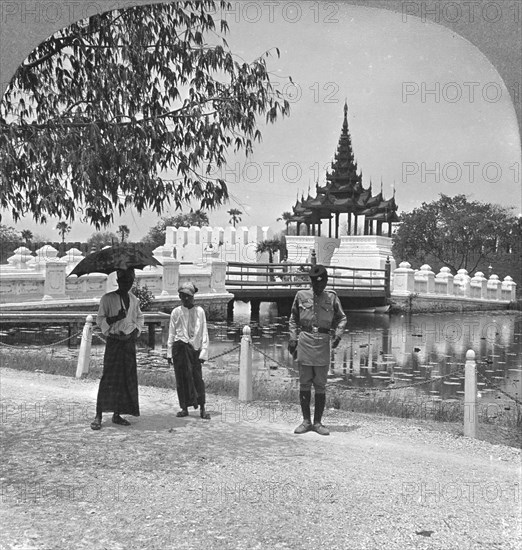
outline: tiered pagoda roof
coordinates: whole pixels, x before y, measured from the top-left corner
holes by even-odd
[[[380,222],[394,222],[399,221],[395,198],[383,199],[382,190],[376,195],[372,195],[372,184],[366,190],[362,183],[362,174],[354,157],[350,134],[349,135],[347,116],[348,108],[345,102],[344,111],[344,118],[338,146],[331,166],[331,170],[326,173],[326,185],[322,187],[316,184],[316,196],[298,199],[293,207],[293,216],[290,221],[308,224],[318,224],[323,219],[330,219],[333,213],[347,213],[365,216],[366,220],[374,220]]]

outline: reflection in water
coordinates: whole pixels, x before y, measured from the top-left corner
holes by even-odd
[[[340,345],[333,354],[330,372],[330,382],[344,387],[385,389],[413,384],[417,394],[430,395],[437,399],[459,399],[463,397],[465,352],[470,349],[475,352],[479,376],[478,388],[483,401],[491,402],[504,397],[494,386],[521,401],[522,387],[522,314],[518,312],[500,312],[443,313],[406,315],[366,314],[347,311],[347,328]],[[230,350],[239,346],[243,326],[250,324],[254,348],[253,366],[258,375],[280,379],[297,381],[297,365],[287,352],[288,319],[277,315],[275,304],[262,304],[258,323],[250,323],[250,305],[236,301],[234,309],[234,321],[209,324],[211,345],[209,356],[217,358],[211,363],[212,368],[237,373],[239,369],[239,349]],[[33,345],[46,346],[61,341],[63,346],[67,346],[67,330],[62,326],[43,326],[35,328],[20,328],[0,331],[0,344],[7,346]],[[95,337],[93,347],[102,346],[103,342]],[[159,346],[162,337],[158,334],[155,340]],[[443,380],[434,380],[443,375]]]
[[[485,312],[394,315],[347,312],[348,322],[341,344],[333,354],[330,372],[331,382],[348,387],[364,387],[389,388],[415,384],[418,391],[443,399],[458,399],[463,397],[465,355],[468,350],[475,351],[479,377],[479,393],[484,400],[491,401],[500,397],[495,385],[520,401],[522,392],[522,315],[518,312]],[[283,376],[296,377],[295,365],[286,348],[288,336],[287,318],[277,318],[274,305],[263,304],[259,323],[250,323],[249,306],[236,301],[233,323],[212,325],[211,330],[211,356],[239,343],[243,325],[250,324],[254,349],[253,363],[256,370],[275,376],[270,370],[283,370]],[[238,369],[238,360],[229,358],[222,362]],[[440,380],[433,380],[441,376],[445,377]]]

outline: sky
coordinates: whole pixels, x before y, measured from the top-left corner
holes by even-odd
[[[236,12],[227,16],[230,30],[227,40],[233,52],[249,62],[267,50],[279,48],[280,58],[274,53],[267,61],[276,85],[292,104],[290,116],[271,125],[259,124],[264,138],[249,158],[230,155],[227,168],[220,173],[229,183],[230,203],[209,213],[211,226],[226,226],[229,222],[228,209],[237,208],[243,212],[241,225],[270,226],[275,233],[285,227],[278,219],[284,211],[290,211],[298,196],[314,193],[315,184],[325,185],[325,172],[336,150],[342,125],[344,102],[348,104],[348,123],[355,155],[366,188],[371,182],[375,194],[382,188],[385,199],[394,195],[400,212],[410,211],[425,202],[436,201],[441,192],[448,195],[465,194],[472,200],[495,203],[514,208],[514,214],[522,213],[521,170],[521,142],[515,113],[507,88],[495,69],[482,53],[466,40],[444,27],[410,17],[404,22],[400,13],[342,4],[308,2],[264,3],[235,3]],[[120,223],[129,226],[131,240],[140,240],[159,220],[157,214],[129,212],[114,221],[107,230],[115,231]],[[55,219],[43,227],[27,218],[16,224],[17,229],[27,229],[51,239],[58,239]],[[74,222],[69,240],[84,240],[96,230],[93,226]],[[2,223],[15,226],[5,214]],[[172,208],[163,215],[176,215]]]

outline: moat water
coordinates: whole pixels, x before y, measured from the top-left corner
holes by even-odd
[[[414,314],[374,314],[347,311],[348,322],[341,343],[331,356],[330,383],[356,388],[387,388],[412,385],[420,392],[443,400],[464,398],[464,367],[467,350],[474,350],[477,364],[479,396],[488,401],[507,398],[502,391],[522,401],[522,314],[518,312],[497,311],[488,312]],[[254,370],[276,376],[276,371],[286,368],[285,377],[297,379],[296,365],[287,352],[288,332],[288,317],[277,317],[275,304],[262,304],[259,321],[251,323],[249,305],[236,301],[233,322],[212,324],[210,328],[211,338],[211,356],[219,354],[240,342],[243,326],[250,325],[252,333]],[[223,366],[238,367],[238,353],[233,359],[217,358]]]
[[[347,311],[347,326],[340,345],[332,355],[328,382],[347,388],[393,389],[405,386],[413,387],[417,393],[443,400],[462,400],[464,391],[464,368],[466,351],[474,350],[477,364],[479,396],[486,402],[506,401],[508,394],[520,402],[522,398],[522,313],[502,311],[460,313],[408,314],[373,314]],[[259,320],[251,321],[249,304],[236,301],[233,321],[209,323],[210,345],[209,354],[213,368],[238,374],[239,366],[239,345],[244,325],[250,325],[253,345],[253,367],[256,374],[297,384],[297,365],[287,351],[288,335],[288,317],[278,317],[275,304],[262,304]],[[62,327],[42,326],[38,328],[23,328],[0,333],[0,341],[8,346],[33,345],[67,346],[67,331]],[[161,353],[161,338],[158,333],[156,353]],[[98,338],[93,338],[93,346],[104,345]]]

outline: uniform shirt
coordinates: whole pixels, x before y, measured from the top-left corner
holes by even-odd
[[[97,323],[104,335],[125,333],[127,335],[132,333],[137,328],[141,333],[144,328],[144,317],[141,311],[138,298],[133,294],[129,292],[129,307],[125,318],[109,325],[106,318],[117,316],[121,308],[124,307],[123,302],[119,294],[115,291],[104,294],[100,300],[97,318]]]
[[[200,306],[194,306],[189,309],[181,305],[173,309],[171,313],[167,346],[167,357],[172,358],[172,347],[175,341],[181,341],[191,344],[194,349],[200,351],[199,358],[203,360],[208,360],[208,348],[209,340],[205,312]]]
[[[290,340],[298,340],[297,357],[299,363],[306,366],[328,366],[330,361],[330,334],[326,333],[301,331],[298,336],[298,328],[303,328],[311,331],[315,327],[335,330],[335,336],[340,337],[343,333],[347,321],[338,296],[334,291],[326,290],[319,295],[315,295],[312,289],[298,291],[293,301],[289,323]]]

